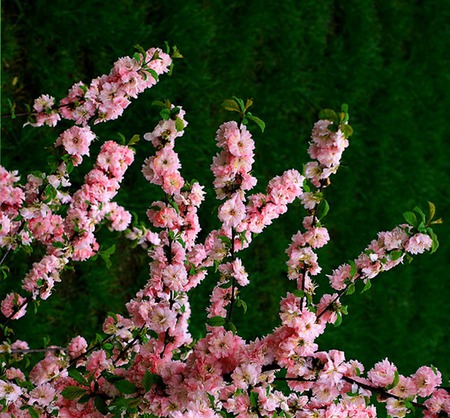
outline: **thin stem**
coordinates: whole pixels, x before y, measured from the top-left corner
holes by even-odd
[[[1,260],[0,261],[0,266],[1,266],[10,252],[11,249],[9,248],[5,253]]]
[[[123,358],[127,351],[136,343],[139,338],[140,340],[140,335],[145,326],[145,324],[143,324],[134,338],[134,339],[127,344],[124,349],[122,349],[117,358],[113,361],[113,365],[117,365],[116,364],[119,360]]]
[[[342,379],[352,384],[356,384],[362,388],[378,394],[386,398],[389,397],[402,401],[404,399],[396,395],[392,394],[388,392],[384,389],[379,387],[375,387],[351,378],[352,377],[342,376]],[[418,408],[422,409],[426,409],[426,407],[422,404],[413,401],[409,401],[411,404]]]
[[[317,315],[317,319],[318,319],[329,309],[333,306],[333,304],[345,294],[349,287],[353,282],[350,282],[345,288],[341,290],[338,294],[322,311]]]
[[[49,348],[33,349],[14,349],[10,350],[10,353],[13,354],[21,354],[38,353],[52,351],[64,351],[65,349],[66,348],[58,347],[47,347]]]
[[[93,345],[90,349],[71,360],[69,364],[69,367],[76,363],[76,362],[84,357],[85,357],[95,350],[100,347],[106,342],[114,336],[112,335],[107,335],[100,343]]]

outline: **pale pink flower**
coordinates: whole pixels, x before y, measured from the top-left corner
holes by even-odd
[[[417,388],[417,395],[423,397],[427,397],[431,395],[437,386],[441,385],[442,381],[442,377],[441,373],[437,370],[427,366],[422,366],[411,376]]]
[[[68,351],[69,355],[72,359],[77,357],[86,352],[88,346],[87,342],[83,337],[79,336],[73,338],[70,342],[68,346]]]
[[[389,385],[393,382],[397,368],[394,364],[390,363],[387,358],[377,363],[376,363],[372,369],[368,371],[367,375],[370,380],[375,386],[380,387],[385,387]]]
[[[148,318],[149,318],[148,324],[149,328],[158,333],[162,333],[169,329],[173,329],[176,324],[177,318],[175,313],[167,307],[159,305],[151,308],[149,314]]]
[[[392,389],[389,392],[403,399],[409,398],[415,395],[417,390],[415,383],[412,378],[400,375],[398,384]]]
[[[68,154],[73,155],[89,155],[89,149],[91,142],[95,139],[95,135],[89,127],[85,127],[81,128],[77,126],[74,126],[63,132],[57,140],[56,143],[57,146],[62,145]]]
[[[13,383],[0,380],[0,399],[4,399],[5,400],[7,405],[14,403],[22,394],[23,392],[21,388],[15,384]]]
[[[24,381],[27,379],[26,378],[23,372],[16,368],[12,367],[5,370],[5,374],[8,380],[12,380],[16,379],[20,381]]]
[[[395,418],[402,418],[406,416],[408,412],[408,409],[405,404],[404,401],[398,399],[392,398],[388,398],[386,402],[386,411],[389,415],[390,417]]]
[[[409,238],[404,247],[406,252],[413,254],[420,254],[427,250],[431,249],[432,243],[432,239],[427,234],[418,233]]]
[[[30,398],[28,402],[29,405],[36,403],[42,406],[48,406],[55,399],[56,391],[54,387],[48,383],[45,383],[33,389],[30,393]]]
[[[239,366],[233,372],[231,377],[236,387],[242,389],[246,390],[250,386],[254,386],[258,381],[261,371],[261,367],[254,364],[250,364],[246,363]]]
[[[219,218],[223,223],[224,228],[230,228],[228,227],[236,228],[239,224],[245,217],[245,206],[239,193],[236,193],[222,205],[219,208],[218,214]]]
[[[316,227],[309,229],[304,235],[304,237],[307,243],[313,248],[320,248],[324,246],[329,240],[330,239],[327,228],[322,227]]]
[[[1,304],[1,311],[3,315],[7,318],[15,319],[19,319],[25,315],[27,306],[26,299],[15,292],[14,292],[7,295]]]

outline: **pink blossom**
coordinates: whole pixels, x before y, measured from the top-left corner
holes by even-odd
[[[30,393],[30,398],[28,402],[31,405],[36,403],[42,406],[48,406],[55,399],[56,391],[54,387],[48,383],[45,383],[33,389]]]
[[[416,386],[417,390],[417,395],[424,397],[427,397],[431,395],[437,386],[441,385],[442,381],[442,377],[441,373],[437,370],[426,366],[422,366],[411,376]]]
[[[0,380],[0,399],[4,399],[5,400],[7,405],[14,403],[22,394],[22,390],[20,387],[13,383]]]
[[[245,205],[243,204],[241,196],[237,193],[236,193],[222,205],[219,208],[219,212],[218,214],[219,218],[223,223],[225,228],[230,228],[228,227],[236,228],[239,224],[245,217]]]
[[[174,312],[167,307],[163,306],[157,306],[150,309],[149,316],[149,325],[148,323],[149,328],[153,330],[158,333],[162,333],[169,329],[174,329],[176,322],[176,316]]]
[[[432,239],[427,234],[418,233],[409,238],[404,247],[406,252],[413,254],[420,254],[430,249],[432,245]]]
[[[67,349],[68,349],[69,354],[72,359],[77,357],[86,352],[86,350],[88,346],[87,342],[83,337],[79,336],[77,336],[72,339],[69,344]]]
[[[24,316],[26,312],[27,303],[25,303],[27,299],[21,296],[17,293],[14,292],[7,295],[1,304],[1,311],[3,315],[7,318],[18,319]]]
[[[368,371],[367,375],[370,380],[375,386],[380,387],[385,387],[392,384],[397,370],[396,366],[389,362],[387,358],[377,363],[376,363],[372,369]]]
[[[63,132],[57,140],[55,145],[59,146],[59,145],[63,146],[67,153],[71,155],[89,155],[89,149],[91,142],[95,139],[95,135],[89,127],[85,127],[81,128],[77,126],[74,126]]]

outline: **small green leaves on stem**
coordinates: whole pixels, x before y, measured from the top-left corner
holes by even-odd
[[[344,103],[341,107],[341,111],[338,113],[331,109],[324,109],[319,112],[319,118],[321,119],[330,121],[331,123],[327,128],[333,132],[336,132],[340,129],[343,134],[344,134],[345,138],[349,138],[353,133],[352,127],[348,124],[349,118],[348,109],[348,105]]]
[[[110,256],[115,253],[116,248],[114,243],[112,246],[107,249],[98,251],[98,253],[104,261],[108,270],[112,265],[112,261],[111,263]]]
[[[180,107],[173,106],[171,102],[167,99],[164,101],[155,101],[151,104],[161,107],[160,115],[163,120],[169,120],[171,119],[175,121],[175,127],[178,132],[182,131],[185,127],[183,120],[177,115],[180,113]]]
[[[408,225],[409,225],[419,233],[425,234],[429,236],[432,241],[431,254],[435,252],[439,246],[439,243],[436,235],[430,225],[441,224],[444,222],[441,218],[434,220],[436,212],[435,206],[432,202],[428,202],[429,208],[429,214],[427,218],[425,214],[420,208],[416,206],[412,211],[403,212],[403,216]]]
[[[135,134],[129,141],[127,144],[128,147],[130,147],[136,144],[140,141],[140,136],[137,134]]]
[[[11,100],[9,99],[7,99],[10,110],[10,113],[11,119],[15,119],[16,115],[15,116],[16,103],[11,102]]]
[[[87,393],[87,389],[76,386],[68,386],[62,390],[61,395],[66,399],[71,400],[75,400],[79,398]]]
[[[226,320],[224,317],[219,316],[216,316],[212,317],[207,320],[207,324],[211,326],[222,326],[225,324]]]
[[[246,125],[249,120],[253,121],[261,130],[263,133],[265,129],[265,125],[264,121],[259,118],[255,116],[247,110],[253,105],[253,100],[248,98],[244,104],[243,100],[237,97],[233,96],[232,99],[227,99],[223,101],[222,105],[225,110],[238,113],[240,117],[242,124]]]
[[[416,228],[418,223],[417,222],[417,218],[414,212],[408,211],[404,213],[403,212],[403,216],[408,225],[412,226],[412,227]]]
[[[159,375],[151,373],[147,370],[142,380],[142,385],[145,391],[148,392],[155,384],[157,385],[161,383],[162,383],[162,379]]]
[[[123,379],[116,381],[112,382],[118,391],[124,394],[132,394],[137,392],[138,388],[131,382],[125,379]]]
[[[246,302],[238,297],[236,300],[236,306],[238,307],[242,307],[242,308],[244,312],[244,315],[247,311],[247,306]]]
[[[73,369],[68,372],[70,377],[73,378],[76,382],[81,384],[85,386],[89,386],[89,383],[86,379],[78,370],[74,369]]]
[[[316,216],[319,221],[323,219],[328,213],[330,208],[328,202],[324,199],[322,199],[319,204],[316,211]]]

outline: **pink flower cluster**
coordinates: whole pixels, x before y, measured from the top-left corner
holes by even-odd
[[[432,241],[430,237],[422,233],[414,232],[410,225],[400,225],[390,231],[384,232],[379,232],[377,240],[373,240],[354,262],[354,269],[353,273],[350,264],[344,264],[338,267],[332,274],[328,276],[332,287],[337,290],[344,290],[349,284],[359,280],[363,280],[365,284],[381,272],[389,270],[403,262],[406,254],[415,254],[422,253],[431,249],[432,245]]]
[[[182,136],[184,130],[177,130],[176,124],[176,120],[171,119],[167,120],[162,120],[152,132],[144,135],[145,139],[152,142],[153,146],[158,149],[155,156],[148,157],[145,161],[142,170],[145,178],[152,183],[161,186],[164,192],[170,195],[178,194],[184,185],[184,180],[179,171],[181,165],[177,155],[173,150],[175,138]],[[187,123],[184,119],[185,112],[181,109],[176,118],[180,122],[186,127]]]
[[[35,100],[34,107],[36,120],[31,126],[40,126],[44,125],[55,126],[62,118],[74,121],[78,125],[86,125],[96,115],[95,123],[116,119],[121,116],[124,110],[131,102],[130,98],[135,98],[146,89],[156,84],[159,75],[168,72],[172,61],[170,56],[158,49],[150,48],[145,54],[139,53],[139,59],[132,57],[123,57],[118,60],[108,75],[104,75],[93,80],[89,86],[80,82],[71,87],[67,96],[60,101],[59,109],[53,109],[54,103],[54,98],[44,94]]]
[[[222,199],[229,197],[238,192],[249,190],[255,186],[257,181],[250,173],[254,159],[254,142],[250,134],[245,125],[239,127],[236,122],[232,121],[223,124],[218,130],[216,135],[217,145],[222,148],[222,152],[216,155],[213,159],[213,163],[211,169],[215,177],[214,185],[218,199]]]
[[[95,226],[106,219],[111,230],[122,231],[146,249],[150,258],[148,281],[126,305],[127,314],[109,314],[103,325],[104,338],[90,344],[81,336],[73,337],[66,348],[49,347],[43,359],[33,366],[28,376],[13,365],[23,360],[29,348],[27,342],[5,340],[0,347],[3,360],[0,378],[0,418],[14,416],[111,417],[144,414],[161,417],[180,418],[235,416],[240,418],[267,417],[376,417],[376,408],[370,404],[371,394],[378,394],[391,417],[404,417],[414,405],[423,407],[428,418],[450,414],[450,394],[441,386],[442,376],[436,368],[423,366],[410,376],[404,376],[386,359],[376,364],[364,375],[364,366],[338,350],[320,351],[317,338],[347,310],[339,300],[358,279],[367,282],[381,272],[399,265],[404,257],[430,250],[434,242],[427,229],[404,225],[380,234],[355,261],[341,266],[328,277],[337,293],[324,295],[315,303],[316,284],[310,279],[321,272],[316,251],[331,239],[319,213],[330,175],[336,172],[348,140],[344,134],[347,114],[338,127],[323,119],[314,126],[309,152],[313,161],[305,166],[305,177],[291,169],[269,181],[266,194],[245,195],[257,183],[251,172],[254,156],[254,142],[246,126],[228,121],[217,130],[217,143],[222,149],[211,165],[217,197],[224,201],[217,210],[221,228],[210,232],[201,244],[198,209],[205,197],[202,185],[184,180],[178,155],[174,150],[176,138],[183,136],[186,125],[183,109],[170,105],[161,114],[163,118],[151,133],[144,136],[156,149],[155,155],[147,158],[141,170],[147,180],[163,189],[165,199],[151,203],[147,215],[152,227],[136,225],[127,230],[132,215],[112,201],[135,154],[130,148],[108,141],[103,145],[94,166],[85,177],[85,183],[71,196],[63,189],[69,186],[69,167],[79,165],[95,136],[86,122],[97,113],[97,122],[116,118],[139,92],[155,83],[157,75],[167,71],[170,59],[154,48],[138,58],[119,58],[110,74],[93,81],[89,88],[81,83],[74,86],[58,111],[52,110],[54,99],[43,95],[35,104],[39,124],[55,125],[60,115],[79,124],[60,135],[56,145],[64,148],[66,154],[53,175],[29,175],[26,186],[18,186],[18,175],[0,167],[1,188],[0,241],[7,250],[35,240],[45,247],[47,254],[33,265],[23,282],[23,288],[32,295],[26,299],[14,291],[7,295],[0,308],[7,321],[24,316],[29,299],[48,299],[61,271],[70,260],[86,260],[100,250],[94,234]],[[307,212],[303,222],[304,231],[295,233],[287,250],[288,277],[297,282],[297,287],[280,301],[280,325],[269,335],[248,342],[238,336],[233,321],[233,308],[247,310],[238,290],[251,282],[238,252],[249,246],[253,233],[259,233],[299,197]],[[188,327],[191,311],[187,293],[202,281],[213,266],[220,276],[211,296],[205,336],[194,342]],[[277,390],[278,380],[285,380],[291,392]],[[67,213],[59,210],[64,203],[68,206]],[[20,241],[11,237],[22,234]]]

